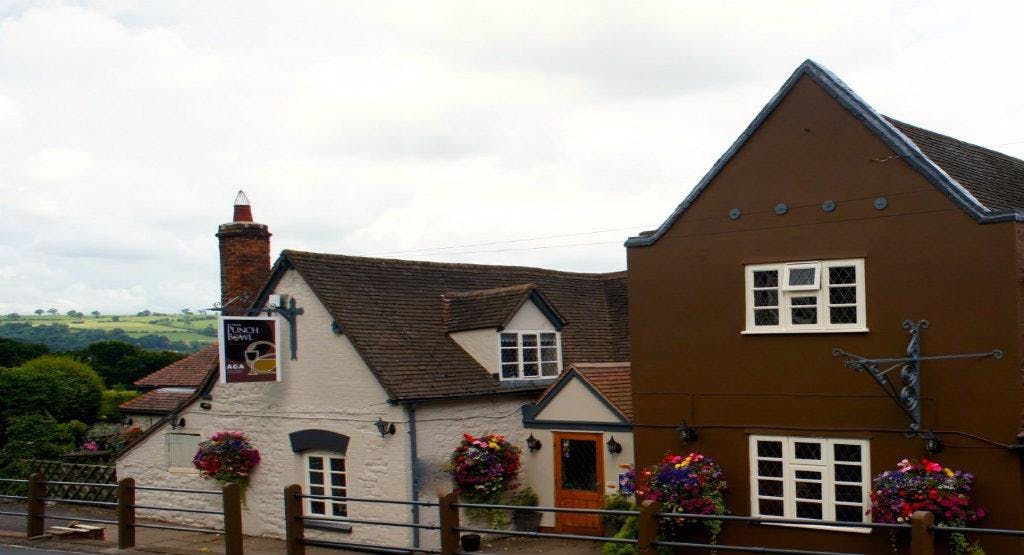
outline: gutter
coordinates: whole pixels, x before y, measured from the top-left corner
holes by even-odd
[[[405,405],[407,415],[411,466],[410,469],[410,488],[411,500],[415,501],[419,501],[419,464],[417,450],[416,415],[416,407],[415,403],[410,403]],[[420,539],[419,528],[414,526],[420,524],[420,513],[418,504],[410,505],[411,519],[413,526],[411,529],[411,539],[413,548],[416,549],[420,547]]]

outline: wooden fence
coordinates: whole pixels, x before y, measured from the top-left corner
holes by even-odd
[[[116,470],[114,466],[71,463],[59,461],[28,460],[32,473],[40,473],[52,481],[71,483],[75,484],[47,484],[45,495],[49,497],[80,501],[91,501],[99,503],[112,503],[117,501],[117,490],[107,485],[117,485]]]

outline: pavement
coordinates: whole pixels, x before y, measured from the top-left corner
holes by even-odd
[[[0,555],[98,554],[143,555],[215,555],[224,553],[223,536],[212,534],[141,528],[136,529],[136,548],[120,550],[116,547],[117,525],[90,523],[83,519],[117,520],[113,510],[104,508],[47,504],[46,515],[82,518],[82,523],[104,527],[105,540],[71,540],[51,538],[30,540],[25,537],[25,520],[23,516],[0,515]],[[511,538],[497,538],[484,541],[479,555],[522,555],[538,553],[556,553],[560,555],[592,555],[601,553],[602,543],[545,539]],[[247,536],[243,539],[245,555],[279,555],[285,553],[285,541],[275,539]],[[357,553],[353,551],[312,547],[306,547],[307,555],[331,555]],[[0,511],[24,512],[24,504],[2,503]],[[55,525],[68,526],[69,520],[46,519],[45,528]],[[165,522],[139,519],[139,523],[169,524]]]

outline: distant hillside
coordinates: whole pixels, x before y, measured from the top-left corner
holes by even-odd
[[[127,343],[149,350],[169,350],[181,352],[192,352],[216,340],[216,315],[174,315],[123,316],[63,315],[8,315],[0,318],[0,337],[26,342],[42,344],[55,351],[73,351],[80,350],[97,341],[113,340]]]

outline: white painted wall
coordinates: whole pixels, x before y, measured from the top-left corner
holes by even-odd
[[[449,333],[450,338],[469,354],[490,373],[496,373],[500,372],[499,359],[499,347],[498,332],[495,328],[481,329]]]
[[[524,303],[515,316],[510,320],[505,329],[509,331],[522,330],[542,330],[555,331],[554,327],[548,319],[539,309],[534,302],[530,301]]]
[[[554,421],[575,421],[609,423],[621,423],[622,419],[597,398],[579,378],[573,376],[548,403],[536,417],[537,420]]]
[[[385,392],[346,337],[334,335],[330,327],[331,317],[296,271],[287,271],[274,293],[291,295],[306,313],[298,318],[298,360],[290,360],[287,322],[282,322],[282,382],[217,384],[211,391],[213,408],[206,412],[194,404],[181,414],[188,426],[182,431],[199,433],[206,437],[217,430],[236,429],[246,432],[262,455],[262,462],[252,477],[242,521],[247,534],[279,537],[283,535],[283,487],[303,481],[303,456],[290,451],[289,432],[317,427],[350,436],[347,459],[349,495],[406,500],[410,494],[410,464],[404,409],[388,404]],[[219,485],[196,475],[170,472],[167,468],[166,426],[117,461],[118,477],[134,477],[138,484],[214,490]],[[409,533],[391,528],[354,525],[352,535],[310,531],[308,535],[405,546]],[[220,501],[213,497],[140,491],[138,503],[193,508],[210,508]],[[350,504],[351,517],[409,522],[408,508],[388,505]],[[205,526],[220,525],[219,517],[162,512],[145,515]],[[397,433],[382,439],[372,423],[379,417],[396,423]]]

